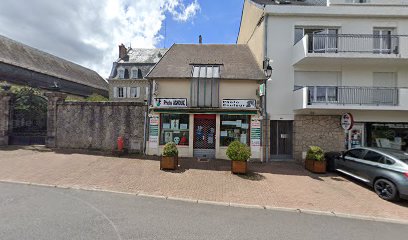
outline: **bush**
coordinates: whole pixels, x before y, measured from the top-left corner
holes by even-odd
[[[171,157],[178,156],[178,150],[176,144],[173,142],[168,142],[170,143],[166,143],[163,150],[163,156],[167,157]]]
[[[238,141],[232,141],[234,142],[230,143],[227,149],[226,153],[229,158],[234,161],[246,161],[251,157],[251,153],[250,149],[247,145],[242,143]]]
[[[323,161],[325,160],[324,156],[324,152],[323,151],[320,147],[316,146],[310,146],[307,152],[306,159],[310,160]]]

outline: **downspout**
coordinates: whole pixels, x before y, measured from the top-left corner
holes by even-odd
[[[268,145],[269,147],[268,140],[268,126],[269,120],[268,122],[267,103],[267,92],[268,94],[267,87],[267,78],[264,83],[265,88],[264,103],[264,117],[263,115],[264,123],[264,156],[265,162],[269,162],[269,150]],[[268,47],[267,49],[268,43],[268,15],[265,11],[265,6],[264,9],[264,22],[265,20],[264,29],[264,59],[267,58],[268,52]]]
[[[144,136],[143,147],[143,151],[144,155],[147,155],[147,145],[146,143],[148,139],[148,131],[149,123],[148,119],[150,105],[151,105],[152,87],[151,81],[152,80],[148,79],[148,93],[146,93],[147,95],[147,105],[145,114],[144,119]]]

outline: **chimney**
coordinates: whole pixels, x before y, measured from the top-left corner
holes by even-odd
[[[199,35],[199,44],[202,44],[202,35]]]
[[[119,58],[121,58],[121,59],[125,57],[127,54],[127,49],[123,43],[120,45],[119,46]]]

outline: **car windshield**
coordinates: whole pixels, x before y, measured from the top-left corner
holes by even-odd
[[[390,149],[378,149],[385,153],[390,155],[408,164],[408,153],[403,151]]]

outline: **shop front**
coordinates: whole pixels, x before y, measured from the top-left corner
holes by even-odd
[[[259,159],[261,151],[260,137],[261,127],[258,110],[254,109],[231,109],[222,108],[218,109],[168,108],[160,108],[154,108],[149,117],[149,128],[148,155],[160,155],[165,144],[169,142],[174,142],[178,146],[180,157],[193,157],[205,159],[227,159],[226,152],[228,145],[234,141],[239,141],[251,147],[252,159]]]
[[[379,120],[375,121],[359,121],[355,122],[351,128],[346,132],[345,147],[346,149],[350,149],[358,147],[368,147],[389,148],[398,150],[407,151],[408,149],[408,122],[390,122],[386,120],[383,121]],[[355,115],[358,116],[358,113]]]
[[[348,149],[364,146],[370,147],[389,148],[398,150],[407,151],[408,149],[408,123],[397,123],[375,122],[367,122],[365,123],[356,123],[354,127],[348,132],[346,141]]]

